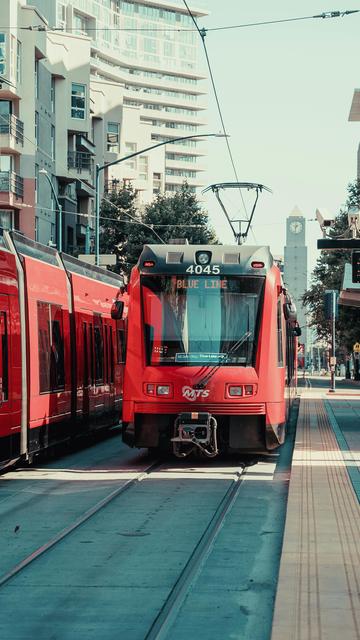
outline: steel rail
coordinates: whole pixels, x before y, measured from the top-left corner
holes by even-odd
[[[4,586],[6,583],[28,566],[38,558],[44,554],[96,514],[118,496],[126,491],[133,486],[139,483],[151,474],[157,468],[163,465],[160,461],[156,461],[143,471],[140,472],[136,477],[131,479],[113,491],[85,512],[72,523],[57,534],[46,543],[42,545],[16,565],[9,571],[0,577],[0,587]]]
[[[163,605],[159,613],[155,619],[144,640],[162,640],[167,637],[170,629],[176,618],[180,608],[184,601],[192,584],[198,575],[224,523],[225,518],[230,511],[237,497],[246,469],[247,465],[243,465],[240,471],[236,472],[236,476],[221,501],[209,524],[207,526],[196,546]]]

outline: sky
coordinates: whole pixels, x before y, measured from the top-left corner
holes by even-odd
[[[356,159],[360,133],[360,123],[348,122],[354,88],[360,86],[360,13],[336,19],[316,19],[207,33],[207,47],[239,180],[263,183],[273,190],[273,194],[262,195],[255,215],[253,228],[255,236],[247,241],[256,244],[269,244],[273,253],[282,255],[285,242],[285,220],[297,204],[306,219],[314,219],[316,208],[325,208],[334,215],[345,201],[347,184],[356,178]],[[199,19],[199,26],[211,27],[314,15],[327,11],[360,9],[360,0],[356,0],[347,6],[307,0],[255,0],[246,3],[240,0],[198,0],[191,5],[209,10],[209,17]],[[224,140],[215,139],[208,142],[206,184],[235,180]],[[222,242],[233,242],[231,231],[212,194],[208,194],[205,201],[211,220]],[[318,222],[308,221],[307,226],[307,242],[309,249],[309,268],[313,267],[317,257],[316,241],[321,234]],[[208,132],[219,132],[221,128],[213,94],[209,85]],[[245,217],[239,196],[235,190],[224,198],[235,217]],[[246,206],[250,207],[250,194],[246,194]]]

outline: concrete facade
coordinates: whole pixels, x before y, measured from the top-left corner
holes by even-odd
[[[305,345],[305,354],[306,352],[308,340],[306,322],[306,310],[302,302],[302,297],[307,288],[307,257],[306,234],[306,221],[301,211],[296,206],[286,221],[286,245],[284,248],[284,282],[295,302],[298,313],[298,322],[302,329],[302,335],[298,342]]]
[[[195,32],[188,31],[190,20],[185,8],[162,0],[132,0],[128,2],[91,0],[1,0],[3,24],[11,25],[0,33],[0,226],[14,228],[46,244],[57,243],[59,239],[57,198],[63,208],[62,229],[62,249],[70,253],[84,253],[90,249],[94,225],[94,168],[96,162],[102,165],[169,139],[200,133],[205,123],[201,114],[205,108],[203,78],[198,67],[199,38]],[[179,143],[165,145],[101,172],[101,190],[108,192],[119,189],[124,182],[131,182],[137,193],[139,205],[150,202],[156,193],[177,191],[186,179],[192,191],[203,186],[201,158],[205,153],[203,140],[186,140]],[[204,12],[193,10],[196,17],[203,16]],[[44,170],[54,186],[52,190]]]

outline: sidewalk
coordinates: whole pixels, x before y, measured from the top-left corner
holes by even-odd
[[[327,389],[313,388],[302,390],[296,440],[291,474],[286,523],[271,640],[360,640],[360,634],[360,468],[360,396],[343,387],[335,394],[328,394]]]

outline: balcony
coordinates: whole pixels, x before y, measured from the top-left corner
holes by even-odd
[[[24,194],[24,183],[23,178],[18,175],[12,171],[0,171],[0,192],[9,194],[9,204],[11,204],[12,196],[18,199],[22,199]]]
[[[9,115],[1,115],[0,120],[0,145],[3,153],[10,151],[19,150],[18,147],[22,147],[24,142],[24,126],[22,121],[15,116],[7,114]]]
[[[94,158],[92,154],[86,152],[72,151],[68,153],[68,168],[71,173],[76,173],[77,178],[80,174],[85,180],[89,180],[93,181],[94,165]]]

